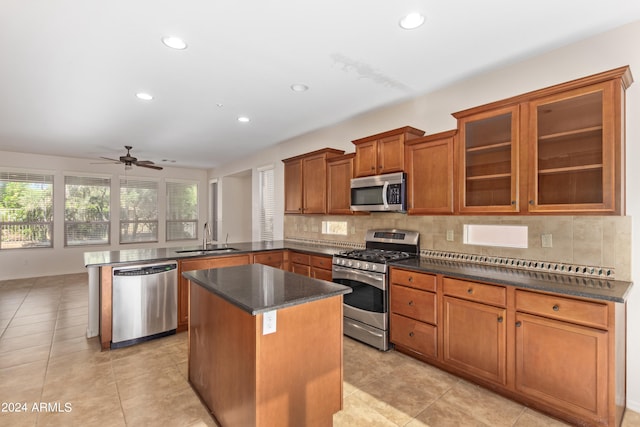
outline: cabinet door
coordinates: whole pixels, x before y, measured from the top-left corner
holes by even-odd
[[[311,267],[308,265],[293,263],[291,263],[291,272],[309,277],[310,277],[311,273]]]
[[[444,328],[444,361],[451,366],[459,368],[470,374],[502,385],[506,385],[506,329],[505,314],[507,310],[487,305],[444,296],[443,300]]]
[[[518,191],[519,181],[518,177],[519,129],[519,106],[516,105],[460,118],[458,126],[460,134],[459,155],[459,212],[519,212]]]
[[[404,170],[404,134],[399,135],[392,135],[378,140],[378,165],[377,174],[383,174],[395,172],[400,172]]]
[[[608,386],[607,366],[609,362],[607,348],[607,332],[600,330],[516,312],[516,370],[515,385],[518,391],[525,393],[530,397],[589,419],[605,420],[607,416],[607,394]]]
[[[326,155],[317,155],[308,157],[303,159],[303,213],[308,214],[319,214],[326,213]]]
[[[322,280],[328,281],[332,281],[332,271],[330,270],[315,267],[311,267],[310,276],[310,277]]]
[[[408,214],[426,214],[453,213],[453,187],[454,177],[453,173],[454,141],[455,131],[440,134],[435,139],[431,136],[414,140],[407,148],[406,168],[408,185]]]
[[[332,214],[350,214],[354,213],[350,209],[350,181],[353,176],[353,165],[354,153],[349,155],[341,156],[327,161],[327,213]]]
[[[356,177],[370,176],[377,174],[378,165],[377,161],[378,157],[378,145],[376,140],[360,143],[356,146],[355,161],[355,168],[354,173]]]
[[[616,157],[621,155],[615,151],[620,145],[620,135],[616,136],[616,124],[621,122],[621,108],[614,93],[617,86],[615,82],[607,82],[535,100],[529,103],[530,164],[529,185],[529,212],[578,212],[582,211],[612,213],[620,211],[620,194],[616,192],[619,171],[615,171]]]
[[[282,251],[268,251],[270,252],[258,253],[253,253],[253,264],[261,264],[271,266],[276,268],[283,269],[284,267],[284,255]]]
[[[285,213],[302,213],[302,163],[302,159],[289,161],[284,164]]]

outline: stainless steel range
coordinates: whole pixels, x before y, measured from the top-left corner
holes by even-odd
[[[384,230],[369,230],[366,235],[365,249],[345,251],[333,256],[332,281],[352,287],[353,292],[344,296],[344,334],[384,351],[389,350],[389,336],[388,332],[389,318],[388,310],[389,302],[388,290],[389,288],[387,270],[390,262],[418,256],[419,252],[419,233],[415,231],[392,229]]]

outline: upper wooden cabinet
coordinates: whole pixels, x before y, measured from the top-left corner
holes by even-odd
[[[327,213],[332,214],[351,214],[354,212],[350,210],[350,181],[353,176],[353,166],[355,153],[351,153],[331,158],[327,160]]]
[[[327,159],[337,156],[342,155],[345,151],[329,148],[319,150],[283,160],[284,164],[285,198],[285,213],[323,214],[327,212]]]
[[[424,135],[424,131],[411,127],[405,127],[370,136],[352,141],[356,146],[356,150],[354,166],[354,173],[355,177],[359,177],[383,174],[395,172],[400,172],[404,170],[404,146],[405,142]]]
[[[454,141],[456,130],[436,134],[414,139],[406,143],[405,168],[407,175],[407,184],[408,214],[435,214],[454,213]]]
[[[457,160],[459,164],[458,171],[459,213],[573,213],[624,214],[624,91],[633,82],[628,66],[616,69],[457,113],[459,137]]]

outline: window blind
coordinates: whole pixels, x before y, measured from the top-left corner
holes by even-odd
[[[167,214],[166,223],[166,228],[167,232],[166,237],[166,241],[176,240],[197,239],[198,209],[198,198],[197,183],[173,182],[167,181],[166,186],[166,199],[167,203],[166,210]]]
[[[120,178],[120,243],[153,242],[158,242],[158,183],[154,181],[150,181],[126,178]]]
[[[110,240],[110,186],[111,182],[109,178],[78,176],[65,176],[65,246],[75,246],[105,244],[109,244]]]
[[[260,241],[272,241],[274,236],[274,169],[272,167],[259,170],[260,202]]]

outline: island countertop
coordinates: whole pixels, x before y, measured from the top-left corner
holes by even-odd
[[[248,313],[253,315],[348,293],[352,291],[350,287],[308,277],[260,264],[245,265],[204,270],[188,271],[181,275]]]

